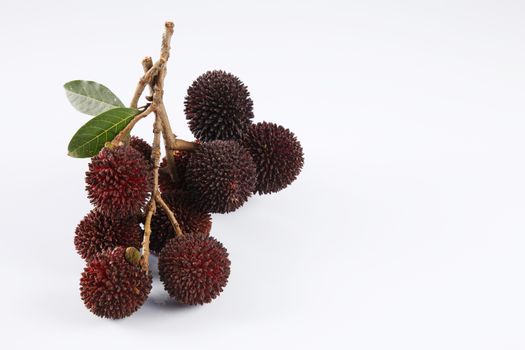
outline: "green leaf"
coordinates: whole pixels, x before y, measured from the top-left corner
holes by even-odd
[[[72,138],[68,146],[68,155],[77,158],[83,158],[95,156],[104,146],[106,142],[112,141],[119,132],[123,130],[136,115],[140,113],[139,110],[127,108],[116,108],[104,112],[90,120],[79,129]]]
[[[101,84],[92,81],[78,80],[68,82],[64,86],[66,91],[66,95],[71,104],[79,111],[86,114],[94,116],[111,109],[125,106],[108,88]]]

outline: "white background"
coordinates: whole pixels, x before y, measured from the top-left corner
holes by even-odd
[[[1,190],[0,333],[4,349],[200,348],[257,349],[525,349],[525,135],[525,4],[520,1],[203,1],[89,1],[3,1],[0,10]],[[68,139],[88,119],[68,105],[61,84],[74,79],[91,79],[105,84],[127,102],[141,73],[140,63],[145,54],[157,58],[164,20],[176,22],[165,99],[176,134],[191,139],[182,111],[186,87],[208,69],[223,69],[238,75],[251,90],[257,121],[270,120],[291,128],[302,142],[306,157],[302,175],[289,189],[271,196],[254,197],[240,210],[228,216],[215,215],[212,234],[224,243],[231,255],[232,270],[228,286],[218,299],[204,307],[181,307],[169,301],[158,283],[144,307],[131,317],[117,322],[98,318],[87,311],[79,298],[78,281],[84,264],[73,249],[74,228],[90,208],[83,189],[87,161],[66,157]],[[151,121],[143,121],[136,132],[151,141]]]

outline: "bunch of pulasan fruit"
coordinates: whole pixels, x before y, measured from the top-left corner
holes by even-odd
[[[77,252],[87,263],[80,280],[80,293],[85,306],[97,316],[116,319],[131,315],[143,305],[152,287],[152,274],[147,262],[149,251],[158,256],[158,273],[167,293],[179,303],[191,305],[209,303],[222,292],[227,283],[230,272],[230,262],[227,251],[221,243],[210,235],[212,223],[211,213],[230,213],[241,207],[253,193],[266,194],[277,192],[287,187],[297,178],[303,166],[303,150],[295,135],[285,127],[269,122],[253,123],[253,103],[247,88],[235,75],[221,71],[209,71],[196,79],[187,91],[184,110],[189,127],[196,139],[189,148],[172,150],[172,167],[167,156],[160,160],[158,148],[135,136],[125,135],[116,142],[109,140],[91,160],[86,173],[86,188],[89,200],[95,206],[81,221],[76,228],[74,242]],[[155,84],[164,77],[154,72],[148,76],[153,96],[147,98],[155,104]],[[161,114],[160,101],[152,111]],[[155,196],[159,201],[153,210],[150,204],[155,202]],[[158,126],[164,131],[160,118]]]

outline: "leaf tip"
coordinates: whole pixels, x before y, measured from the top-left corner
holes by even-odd
[[[72,151],[68,150],[67,155],[74,158],[78,158],[78,154],[74,151]]]

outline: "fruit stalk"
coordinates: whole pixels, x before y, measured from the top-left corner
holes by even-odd
[[[163,92],[164,80],[166,72],[166,68],[164,67],[159,73],[157,77],[153,88],[154,92],[153,99],[154,104],[157,100],[158,102],[155,112],[156,120],[158,120],[163,132],[162,134],[166,147],[168,158],[168,162],[171,157],[173,164],[172,162],[173,169],[169,169],[171,174],[175,174],[175,166],[172,152],[167,151],[172,147],[169,146],[170,142],[170,136],[175,140],[175,136],[171,130],[171,128],[163,103]],[[160,161],[160,147],[159,150],[159,159],[156,159],[155,163],[157,168],[155,173],[156,181],[155,190],[152,197],[163,209],[167,215],[174,229],[177,236],[181,236],[183,235],[179,224],[173,212],[162,198],[158,189],[158,166],[157,161]],[[163,50],[169,49],[169,45],[166,45],[163,39]],[[167,30],[169,28],[167,24],[166,26]]]
[[[144,118],[156,110],[156,106],[153,102],[148,108],[142,112],[136,115],[128,125],[111,141],[111,145],[114,146],[119,146],[120,144],[123,140],[125,136],[129,135],[131,131],[138,121]]]
[[[175,147],[170,150],[172,151],[167,153],[174,155],[173,154],[173,152],[180,151],[192,151],[196,150],[199,146],[199,144],[195,142],[186,141],[182,139],[176,138],[175,141]]]
[[[155,198],[155,199],[159,205],[160,204],[165,212],[166,212],[167,216],[171,223],[175,231],[176,236],[180,236],[179,237],[183,236],[183,234],[179,224],[172,210],[171,211],[169,207],[167,204],[163,199],[160,193],[161,192],[157,192]]]
[[[173,181],[177,181],[178,176],[176,169],[173,153],[176,149],[188,151],[193,150],[197,147],[197,143],[177,139],[171,127],[164,103],[163,102],[155,109],[155,114],[161,117],[162,125],[162,133],[165,145],[169,174]],[[170,41],[173,34],[173,24],[167,21],[165,34],[164,34],[161,47],[161,59],[166,60],[169,58],[170,46]],[[152,78],[149,82],[150,94],[153,95],[154,88],[157,84],[162,91],[164,87],[163,85],[167,70],[165,65],[163,65],[161,70],[157,71],[158,76]],[[146,57],[142,63],[145,74],[148,74],[154,66],[151,57]],[[142,86],[140,81],[137,90],[138,92]]]
[[[159,70],[163,68],[167,61],[162,58],[153,65],[152,64],[145,73],[143,77],[140,78],[135,91],[134,95],[130,104],[130,108],[137,108],[138,101],[144,90],[147,84],[151,86],[152,80],[158,75]]]
[[[175,143],[176,137],[172,130],[162,98],[155,113],[161,118],[163,133],[163,138],[166,145],[166,149],[168,156],[168,162],[171,170],[175,170],[174,165],[173,157],[168,155],[172,153],[168,150],[175,147]],[[170,55],[170,42],[174,32],[173,28],[174,26],[172,22],[166,22],[165,27],[166,29],[163,36],[161,48],[161,59],[168,60]],[[167,69],[165,64],[159,71],[155,84],[163,94],[164,84],[164,79],[167,73]],[[171,157],[171,165],[170,163],[170,159]]]
[[[166,30],[163,36],[161,52],[161,57],[156,64],[152,64],[151,58],[147,57],[142,61],[142,65],[145,72],[144,76],[140,79],[131,103],[131,107],[136,107],[137,103],[145,88],[148,84],[152,95],[152,104],[146,109],[155,114],[155,120],[153,130],[154,135],[151,158],[153,162],[153,186],[151,198],[148,204],[144,227],[143,252],[142,264],[143,270],[147,273],[149,270],[149,265],[151,226],[151,221],[156,209],[156,204],[160,205],[166,213],[178,236],[183,235],[180,226],[173,212],[161,197],[158,183],[161,152],[160,145],[161,131],[167,150],[169,141],[174,137],[163,103],[163,94],[164,80],[166,73],[166,69],[165,65],[169,58],[170,41],[173,34],[173,22],[166,22],[165,26]],[[173,159],[171,152],[167,152],[171,157]]]
[[[162,137],[164,140],[166,151],[166,158],[168,161],[168,167],[170,176],[173,181],[177,181],[177,173],[175,165],[175,159],[171,150],[177,141],[173,133],[164,104],[161,99],[160,105],[155,110],[155,115],[161,119],[162,129]],[[166,76],[166,67],[163,67],[162,71],[158,75],[155,80],[150,83],[150,90],[153,91],[156,85],[164,94],[164,79]],[[152,62],[146,57],[142,62],[142,66],[145,71],[150,71]]]
[[[142,64],[144,73],[147,74],[149,70],[153,67],[153,62],[151,57],[149,56],[148,56],[143,59]],[[145,97],[147,100],[152,101],[153,97],[154,87],[154,83],[156,76],[152,78],[152,80],[148,83],[149,89],[149,95]]]
[[[160,141],[161,123],[160,119],[156,115],[153,129],[154,137],[152,147],[153,173],[153,184],[152,195],[148,204],[148,209],[145,220],[144,229],[144,235],[142,247],[143,249],[142,266],[144,271],[148,274],[149,268],[150,243],[151,229],[151,221],[156,209],[156,197],[159,191],[158,188],[158,171],[160,164]]]

